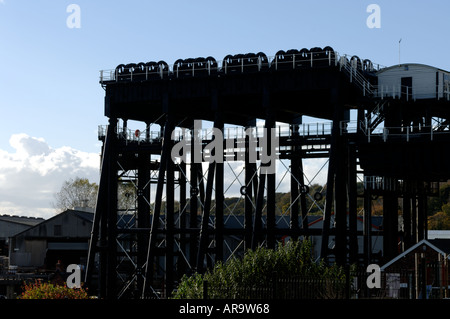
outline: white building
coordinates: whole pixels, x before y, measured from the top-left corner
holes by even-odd
[[[411,63],[396,65],[384,68],[377,72],[378,82],[376,93],[378,97],[384,97],[403,98],[408,100],[425,99],[445,99],[450,100],[450,72],[434,67],[422,64]]]
[[[435,239],[450,239],[450,230],[428,230],[427,235],[428,235],[428,239],[432,240]]]

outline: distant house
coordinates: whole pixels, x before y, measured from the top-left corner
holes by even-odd
[[[450,72],[434,67],[422,64],[413,63],[396,65],[384,68],[377,72],[378,82],[378,91],[377,93],[379,97],[385,97],[402,98],[407,100],[428,99],[450,99]]]
[[[380,230],[382,230],[383,216],[371,216],[371,247],[373,256],[377,256],[381,257],[383,248],[383,237],[380,233]],[[313,253],[316,257],[320,256],[320,252],[322,239],[322,236],[311,236],[311,240],[313,245],[314,252]],[[323,216],[312,216],[314,219],[311,220],[309,224],[309,228],[314,229],[322,229],[323,225]],[[356,221],[356,230],[362,234],[364,227],[364,221],[362,216],[357,216]],[[364,250],[364,239],[362,236],[358,236],[358,254],[363,254]],[[330,235],[329,242],[330,249],[334,245],[335,239],[333,235]],[[332,213],[331,220],[331,224],[334,224],[334,213]]]
[[[8,252],[9,238],[36,225],[44,220],[43,218],[25,217],[21,216],[7,215],[0,215],[0,256],[8,256]]]
[[[408,291],[410,296],[415,296],[415,298],[421,298],[422,292],[425,290],[428,298],[433,294],[441,297],[450,297],[448,289],[449,281],[449,267],[450,239],[435,238],[437,239],[423,239],[381,267],[381,270],[391,278],[391,284]]]
[[[93,213],[79,210],[67,210],[55,216],[17,234],[11,238],[10,245],[10,265],[18,266],[18,269],[30,269],[41,268],[54,270],[57,262],[61,261],[64,265],[86,263],[93,218]]]
[[[427,239],[450,239],[450,230],[428,230],[427,233]]]

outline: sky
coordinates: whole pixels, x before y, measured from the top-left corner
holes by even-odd
[[[79,176],[98,183],[101,145],[97,136],[98,125],[107,125],[107,119],[104,115],[104,91],[99,82],[100,70],[114,69],[118,64],[165,60],[169,65],[179,58],[214,56],[218,61],[228,54],[263,52],[270,56],[281,50],[331,46],[340,54],[356,55],[383,66],[405,63],[423,63],[450,71],[448,24],[450,2],[443,0],[397,0],[393,1],[361,0],[323,1],[283,0],[272,1],[260,0],[220,1],[208,0],[121,1],[91,0],[0,0],[0,214],[8,214],[49,218],[56,213],[52,203],[63,182]],[[317,162],[308,167],[312,173],[323,162]],[[378,11],[367,10],[371,4],[377,4]],[[375,28],[369,21],[378,22]]]

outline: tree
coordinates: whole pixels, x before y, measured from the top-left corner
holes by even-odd
[[[125,210],[129,210],[135,208],[137,196],[136,188],[134,184],[132,182],[128,181],[121,181],[118,186],[118,209]]]
[[[71,179],[64,182],[59,192],[55,194],[55,202],[52,203],[53,207],[59,212],[76,207],[86,207],[95,208],[99,187],[96,183],[92,183],[86,178],[75,177],[75,179]],[[136,193],[136,188],[133,182],[121,180],[118,186],[118,200],[117,204],[119,209],[124,211],[135,209]]]
[[[76,177],[75,179],[71,179],[64,182],[62,186],[60,191],[55,194],[55,201],[53,204],[54,208],[59,212],[76,207],[95,207],[98,189],[98,185],[96,183],[92,183],[86,178],[82,178]]]
[[[427,216],[431,216],[439,212],[445,211],[444,205],[448,204],[450,201],[450,182],[444,182],[446,183],[441,183],[439,189],[439,194],[436,195],[438,196],[431,197],[428,199],[427,208]]]
[[[444,212],[439,212],[429,217],[428,218],[428,229],[431,230],[449,230],[450,228],[450,216],[448,213]],[[449,204],[444,205],[445,206]]]

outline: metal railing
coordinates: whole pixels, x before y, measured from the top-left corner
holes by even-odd
[[[378,127],[373,130],[369,128],[365,122],[360,122],[360,127],[362,132],[366,135],[368,142],[371,142],[374,137],[380,138],[385,142],[392,138],[401,139],[408,142],[414,139],[427,137],[431,141],[433,141],[437,135],[448,135],[450,131],[449,129],[443,130],[437,130],[438,126],[428,125],[416,125],[397,127]]]
[[[413,270],[407,269],[380,273],[380,288],[368,288],[367,283],[368,273],[364,271],[349,271],[344,278],[326,279],[309,276],[277,277],[269,278],[266,283],[228,287],[214,285],[203,281],[203,299],[302,299],[422,299],[439,299],[448,298],[449,294],[448,279],[441,275],[445,272],[440,265],[427,265],[428,274],[425,278]]]
[[[316,123],[309,123],[286,125],[278,125],[274,128],[276,137],[285,137],[289,138],[300,137],[320,137],[332,134],[332,122],[318,122]],[[162,138],[161,131],[135,130],[118,126],[116,129],[116,133],[119,139],[126,140],[130,142],[160,142]],[[172,138],[173,141],[189,140],[195,135],[197,139],[208,141],[214,139],[218,131],[213,128],[203,128],[194,130],[183,128],[177,128],[173,131]],[[263,138],[267,132],[262,126],[256,126],[248,128],[237,126],[235,127],[225,127],[221,133],[224,139],[240,139],[244,138],[249,134],[256,138]],[[101,139],[106,136],[107,129],[107,125],[98,125],[98,138]],[[353,125],[351,131],[356,128]]]
[[[217,61],[206,60],[203,64],[195,63],[189,63],[182,68],[176,67],[176,64],[169,65],[168,69],[164,69],[168,66],[162,64],[154,68],[144,67],[144,69],[135,67],[110,69],[110,70],[100,70],[100,83],[127,80],[127,81],[140,80],[161,79],[167,76],[171,76],[177,78],[189,76],[192,77],[209,75],[207,76],[215,75],[219,73],[225,74],[244,73],[248,70],[260,72],[269,68],[276,70],[286,69],[285,66],[288,66],[294,69],[302,67],[312,67],[319,65],[336,66],[337,62],[330,55],[326,58],[314,58],[314,54],[309,54],[310,56],[307,61],[303,60],[303,64],[299,64],[299,57],[296,61],[296,54],[288,55],[287,53],[282,60],[279,56],[268,57],[268,61],[261,57],[251,60],[247,60],[243,57],[233,63],[227,62],[226,58],[222,61]]]
[[[142,130],[142,131],[138,129],[134,130],[117,126],[116,133],[119,139],[125,140],[129,142],[157,142],[161,141],[162,136],[160,131]],[[99,140],[105,137],[107,132],[107,125],[98,125],[98,136]]]
[[[436,85],[431,89],[425,90],[409,86],[395,85],[390,86],[386,85],[374,85],[373,88],[373,96],[380,99],[390,98],[397,99],[403,99],[407,101],[414,101],[418,99],[443,99],[449,101],[450,99],[450,90],[446,89],[441,85]]]
[[[168,77],[176,78],[183,77],[210,76],[220,74],[230,74],[250,72],[259,72],[271,69],[276,71],[286,69],[309,68],[320,66],[332,67],[330,66],[338,67],[348,75],[350,82],[354,82],[362,90],[363,94],[371,95],[373,92],[373,87],[363,75],[361,63],[352,57],[349,60],[347,55],[341,55],[334,51],[309,51],[305,54],[301,51],[291,54],[278,54],[274,56],[268,57],[264,55],[256,55],[249,57],[245,55],[234,56],[229,58],[225,57],[222,61],[217,61],[213,59],[203,59],[201,62],[191,58],[181,66],[179,61],[171,65],[162,62],[146,64],[142,63],[127,67],[123,66],[113,69],[100,71],[100,83],[126,81],[160,79]],[[381,69],[379,64],[376,70],[371,63],[370,66],[366,71],[373,71]]]
[[[354,62],[357,60],[348,60],[346,55],[339,58],[339,66],[340,70],[345,72],[349,78],[350,82],[356,84],[362,92],[364,96],[369,96],[373,95],[374,88],[370,82],[366,78],[358,69],[357,63]]]
[[[433,98],[450,100],[450,89],[439,85],[428,91],[409,86],[393,85],[372,85],[365,76],[363,71],[375,72],[385,67],[378,64],[373,65],[370,61],[369,66],[362,66],[360,60],[345,54],[341,55],[335,51],[310,51],[306,52],[299,51],[291,54],[286,53],[268,57],[264,55],[244,55],[228,56],[221,60],[217,61],[213,58],[180,60],[171,65],[162,61],[158,62],[132,64],[119,66],[114,69],[100,71],[100,84],[123,81],[145,81],[155,79],[209,76],[216,76],[220,74],[231,74],[251,72],[259,72],[269,70],[280,70],[319,67],[337,67],[346,74],[350,82],[355,84],[361,91],[363,95],[381,99],[389,98],[411,100]]]
[[[243,284],[237,287],[227,287],[212,285],[207,281],[203,281],[203,299],[261,299],[265,300],[282,299],[343,299],[348,298],[348,291],[349,287],[346,283],[345,279],[331,279],[315,278],[310,276],[306,277],[302,276],[284,277],[279,278],[275,275],[266,283],[258,285],[247,285]]]
[[[437,125],[416,125],[397,127],[383,127],[382,125],[375,128],[370,127],[368,121],[340,121],[340,135],[360,132],[366,136],[369,143],[375,138],[381,138],[385,142],[392,138],[401,138],[407,142],[415,138],[427,136],[431,142],[437,135],[450,134],[450,127],[443,130]],[[191,140],[194,134],[196,139],[204,141],[210,141],[216,138],[218,133],[222,135],[223,139],[243,139],[250,134],[256,138],[262,138],[268,134],[262,126],[256,126],[248,128],[239,126],[233,127],[225,127],[221,133],[217,130],[213,128],[206,128],[196,129],[176,128],[172,134],[172,140],[176,141],[187,140]],[[292,138],[301,137],[318,137],[331,136],[333,129],[333,122],[318,122],[314,123],[292,124],[293,125],[282,124],[278,125],[274,128],[276,137]],[[162,138],[161,131],[134,130],[117,126],[116,131],[118,138],[130,142],[138,142],[159,143]],[[100,139],[106,136],[106,125],[100,125],[98,128],[98,137]]]

